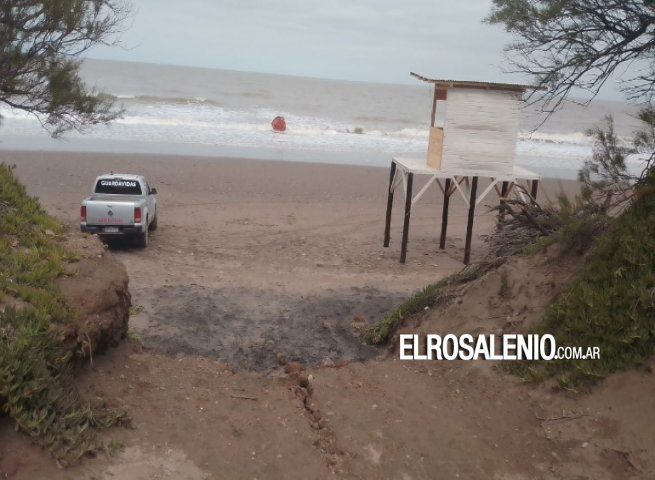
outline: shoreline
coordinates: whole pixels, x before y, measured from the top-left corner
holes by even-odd
[[[357,165],[322,162],[217,156],[135,153],[98,153],[67,151],[22,150],[0,150],[0,162],[18,165],[18,174],[33,195],[44,198],[46,208],[52,199],[59,204],[63,200],[77,204],[88,194],[91,183],[97,175],[110,172],[145,174],[153,186],[162,183],[163,199],[168,202],[173,195],[183,202],[189,197],[208,197],[231,204],[241,201],[308,202],[314,204],[322,202],[333,203],[358,201],[377,210],[381,228],[384,228],[384,212],[386,207],[389,165]],[[560,192],[572,197],[579,192],[579,181],[548,177],[541,177],[539,184],[538,200],[546,204],[555,202]],[[412,210],[412,231],[425,206],[442,205],[442,195],[436,187],[431,187]],[[467,215],[467,209],[457,195],[451,205],[451,225]],[[475,218],[490,218],[490,213],[484,208],[496,205],[496,196],[492,191],[476,209]],[[396,195],[394,202],[394,225],[401,218],[403,206],[402,195]],[[68,185],[61,190],[51,181],[67,177]],[[434,211],[428,213],[437,228],[440,224],[441,209],[433,218]],[[449,236],[460,237],[464,232],[449,230]],[[488,180],[480,176],[480,189],[488,185]],[[419,179],[416,189],[423,185],[423,179]],[[486,233],[475,229],[474,236]],[[47,171],[48,179],[39,175]]]
[[[95,155],[133,155],[189,157],[221,159],[223,158],[262,161],[357,166],[385,168],[395,154],[383,152],[347,152],[323,150],[275,148],[219,146],[193,143],[173,143],[137,141],[118,142],[114,140],[82,139],[81,138],[57,140],[46,137],[36,138],[30,137],[31,144],[25,145],[27,137],[17,140],[11,137],[0,140],[0,156],[4,153],[65,153]]]
[[[261,156],[254,154],[250,156],[230,155],[224,155],[217,153],[198,154],[173,152],[163,153],[157,153],[141,151],[128,152],[124,151],[107,151],[64,149],[47,149],[39,148],[25,149],[21,148],[13,149],[3,149],[0,143],[0,162],[4,161],[3,157],[8,156],[30,157],[39,154],[47,156],[69,155],[77,157],[85,156],[122,158],[129,157],[141,158],[145,160],[172,160],[177,161],[194,160],[216,162],[261,162],[267,164],[277,164],[297,166],[310,165],[328,166],[361,169],[383,169],[388,170],[392,157],[390,155],[388,164],[383,165],[377,164],[355,164],[328,160],[308,159],[281,159],[265,156],[265,152],[261,152]],[[341,152],[328,152],[327,156],[338,156]],[[298,151],[298,157],[302,156],[307,151]],[[320,157],[324,152],[320,153],[311,152]],[[250,149],[239,148],[240,150],[249,151]]]
[[[138,145],[142,147],[131,150],[113,149],[69,149],[64,146],[60,148],[43,148],[37,143],[33,148],[6,148],[0,142],[0,162],[4,156],[27,156],[42,154],[47,156],[68,154],[74,156],[140,157],[144,159],[153,158],[166,158],[179,160],[186,159],[208,160],[214,162],[231,161],[277,163],[292,165],[313,165],[381,169],[388,170],[393,156],[403,156],[418,157],[418,153],[396,154],[369,152],[339,152],[304,150],[285,151],[281,157],[276,157],[273,149],[262,149],[254,147],[221,147],[221,151],[216,152],[214,147],[207,145],[180,145],[176,144],[162,145],[161,152],[150,148],[152,144],[148,142],[129,142],[130,146]],[[550,182],[577,183],[577,169],[552,169],[552,175],[539,173],[532,167],[523,167],[541,175],[541,181]],[[115,145],[116,141],[105,141],[107,145]],[[98,144],[98,140],[93,140],[89,143]],[[53,143],[59,140],[48,139]],[[549,160],[543,157],[544,164]],[[561,175],[555,175],[559,171]]]

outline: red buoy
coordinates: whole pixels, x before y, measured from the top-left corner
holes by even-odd
[[[277,132],[284,132],[286,129],[286,123],[284,117],[280,116],[276,116],[271,123],[273,130]]]

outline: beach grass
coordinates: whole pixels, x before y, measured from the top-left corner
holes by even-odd
[[[381,345],[387,343],[402,321],[409,316],[417,314],[423,311],[427,308],[431,308],[439,304],[446,298],[445,291],[447,286],[462,284],[472,281],[504,263],[505,258],[499,258],[471,265],[430,285],[415,293],[407,300],[399,305],[387,314],[378,322],[369,327],[364,333],[364,340],[371,345]]]
[[[97,439],[96,429],[129,421],[123,411],[102,407],[95,407],[82,400],[73,387],[70,361],[73,353],[62,342],[61,326],[69,325],[77,321],[77,312],[56,287],[55,280],[66,272],[66,265],[77,260],[77,255],[65,248],[59,238],[65,229],[43,210],[36,199],[29,196],[15,177],[10,167],[0,163],[0,410],[10,416],[18,428],[44,447],[62,464],[72,464],[84,455],[105,448]]]
[[[548,308],[543,319],[531,333],[554,335],[558,346],[599,347],[600,360],[582,359],[528,362],[524,361],[510,363],[508,369],[527,381],[537,381],[554,378],[562,388],[573,391],[584,390],[611,373],[633,367],[646,360],[655,350],[655,235],[655,176],[652,171],[636,192],[634,203],[627,211],[615,220],[607,232],[597,238],[588,238],[588,223],[566,234],[573,239],[580,238],[586,242],[595,241],[580,275],[567,286],[557,301]],[[573,246],[580,245],[575,239]]]

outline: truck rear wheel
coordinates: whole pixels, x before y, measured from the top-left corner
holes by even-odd
[[[155,215],[152,221],[149,226],[149,228],[151,231],[155,231],[157,228],[157,216],[155,212]]]
[[[149,240],[149,232],[148,228],[146,228],[143,233],[139,234],[137,238],[137,246],[140,248],[145,248],[148,246]]]

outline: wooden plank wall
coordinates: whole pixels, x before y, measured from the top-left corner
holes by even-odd
[[[440,171],[441,167],[443,150],[443,129],[436,127],[430,127],[428,147],[428,151],[427,164],[432,167]]]
[[[515,92],[460,88],[453,88],[448,91],[444,130],[443,151],[441,169],[445,171],[454,170],[463,170],[493,172],[504,174],[512,174],[514,165],[516,145],[520,116],[520,94]]]

